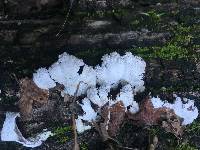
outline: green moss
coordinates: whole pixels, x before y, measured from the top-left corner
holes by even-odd
[[[188,59],[186,58],[191,57],[188,50],[185,48],[180,46],[174,45],[169,43],[169,44],[166,45],[162,47],[149,47],[148,49],[148,47],[133,49],[132,52],[142,57],[147,59],[154,58],[158,58],[166,60],[183,59]]]
[[[181,25],[179,25],[172,29],[171,30],[174,35],[173,37],[169,42],[162,46],[150,47],[141,47],[134,49],[131,50],[133,53],[147,59],[156,58],[158,58],[166,60],[175,60],[179,59],[194,60],[199,59],[199,54],[197,54],[195,50],[199,48],[199,45],[196,45],[192,44],[193,37],[194,39],[193,33],[196,28],[198,28],[197,26],[189,27],[185,27]]]
[[[187,125],[186,131],[189,133],[193,133],[191,134],[195,133],[196,134],[200,133],[200,122],[198,121],[194,121],[193,123],[188,126]]]
[[[142,14],[149,17],[149,19],[151,22],[152,23],[158,23],[161,19],[161,17],[166,13],[159,13],[154,10],[151,10],[145,13],[140,13]]]
[[[195,26],[189,27],[181,25],[178,25],[169,30],[171,31],[173,36],[167,43],[162,46],[158,46],[140,47],[132,49],[130,49],[124,50],[126,51],[130,51],[134,54],[139,56],[147,60],[152,59],[174,60],[180,59],[183,60],[192,60],[192,61],[200,59],[200,55],[196,51],[199,49],[200,45],[196,45],[192,43],[193,39],[198,35],[194,35],[195,33],[195,29],[199,29],[199,26]],[[90,49],[85,51],[81,51],[77,53],[74,55],[85,60],[85,62],[91,65],[95,65],[99,63],[101,60],[101,58],[104,54],[114,52],[112,51],[123,52],[125,51],[123,50],[102,49]],[[138,19],[135,23],[133,24],[138,24]]]
[[[70,126],[66,126],[64,127],[59,127],[54,129],[53,133],[53,137],[57,139],[60,143],[64,143],[70,140],[70,137],[72,133],[72,127]]]
[[[192,32],[192,30],[193,28],[189,26],[187,27],[188,26],[178,25],[173,29],[172,30],[172,31],[174,34],[175,35],[171,42],[172,43],[184,46],[189,45],[193,37]]]
[[[82,143],[80,143],[80,150],[88,150],[88,144],[84,142]]]
[[[175,148],[175,150],[198,150],[198,149],[192,146],[188,143],[182,142],[184,143],[182,143]]]
[[[154,137],[155,135],[156,137],[159,133],[161,129],[155,126],[151,127],[149,129],[149,134]]]
[[[149,59],[153,58],[153,53],[152,48],[148,47],[137,47],[139,48],[135,48],[130,50],[132,53],[141,57],[148,60]]]
[[[157,11],[153,9],[154,10],[150,9],[152,10],[146,11],[147,12],[136,13],[130,17],[129,18],[133,19],[129,21],[129,23],[131,27],[136,29],[147,28],[150,30],[154,31],[156,30],[160,30],[161,26],[160,24],[162,24],[163,20],[163,15],[164,17],[165,13]],[[131,16],[130,13],[129,16]]]
[[[170,60],[179,59],[187,58],[189,57],[189,53],[187,49],[183,47],[179,46],[178,46],[174,44],[169,43],[169,44],[160,48],[161,47],[154,47],[153,50],[154,48],[154,52],[153,56],[156,58],[161,58],[166,60]]]

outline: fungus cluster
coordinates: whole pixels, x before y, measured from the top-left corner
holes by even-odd
[[[36,85],[40,88],[46,90],[55,87],[57,83],[64,85],[63,93],[64,93],[70,96],[79,96],[84,97],[79,104],[81,107],[84,113],[78,116],[76,120],[77,131],[81,133],[91,128],[91,123],[98,118],[98,112],[102,111],[102,107],[106,106],[110,110],[117,106],[123,107],[123,111],[133,114],[135,114],[140,111],[139,108],[139,104],[133,99],[137,92],[142,92],[145,88],[143,79],[146,65],[145,61],[129,52],[126,53],[122,56],[116,52],[112,52],[114,53],[104,55],[102,58],[102,64],[94,67],[90,66],[84,63],[83,60],[77,58],[66,53],[61,54],[57,62],[56,62],[48,68],[41,68],[36,71],[33,75],[33,80]],[[192,123],[194,119],[196,119],[198,115],[198,109],[194,105],[194,101],[187,99],[187,101],[183,104],[180,97],[176,97],[174,104],[172,104],[163,101],[159,98],[151,98],[151,102],[154,108],[169,108],[174,110],[175,114],[183,119],[182,125],[186,125]],[[17,131],[20,135],[15,132],[16,126],[15,118],[19,115],[17,114],[12,115],[8,113],[1,133],[1,137],[2,141],[15,141],[21,143],[25,146],[31,146],[26,144],[26,139],[21,140],[18,138],[22,137],[21,133]],[[107,112],[107,124],[109,124],[111,112]],[[31,147],[39,146],[38,142],[34,142],[37,143]],[[94,104],[98,108],[96,109],[92,108]],[[8,131],[13,135],[15,136],[8,135]],[[41,142],[41,136],[37,141]],[[113,95],[113,91],[117,91]],[[8,122],[13,122],[9,125]],[[46,135],[45,139],[48,137]],[[76,92],[78,88],[78,92]]]
[[[77,127],[78,132],[82,132],[91,127],[82,123],[85,121],[89,122],[94,121],[97,116],[97,112],[92,108],[91,103],[96,104],[99,109],[107,103],[110,107],[120,101],[121,101],[126,108],[131,108],[128,110],[135,114],[139,109],[138,103],[134,101],[134,93],[144,90],[144,86],[143,75],[145,71],[146,64],[140,57],[134,56],[129,52],[122,56],[115,52],[102,57],[102,64],[95,67],[94,68],[84,63],[83,60],[77,58],[66,53],[60,54],[58,61],[51,66],[47,69],[43,68],[38,69],[36,73],[33,74],[33,80],[39,88],[46,89],[52,88],[57,85],[55,83],[63,84],[65,88],[64,93],[75,97],[75,93],[78,86],[79,85],[77,96],[85,95],[85,97],[80,105],[85,113],[79,116],[76,121]],[[117,93],[115,101],[109,97],[109,93],[111,93],[111,90],[118,88],[119,83],[122,86],[119,93]]]

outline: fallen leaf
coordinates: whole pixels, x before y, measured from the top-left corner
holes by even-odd
[[[133,123],[134,125],[143,126],[161,125],[167,132],[169,132],[173,133],[177,137],[182,135],[183,131],[183,129],[181,125],[181,118],[177,116],[174,112],[174,110],[165,107],[159,108],[154,108],[152,103],[150,99],[149,98],[145,98],[147,99],[143,100],[140,106],[140,110],[138,113],[134,114],[133,114],[129,112],[127,113],[128,119],[130,119]]]
[[[109,135],[114,137],[118,133],[120,126],[123,122],[124,121],[125,113],[126,108],[124,106],[122,102],[119,102],[110,107],[109,112],[110,110],[110,119],[108,123],[108,129]]]
[[[125,115],[125,108],[122,102],[120,101],[115,104],[109,107],[110,106],[104,106],[101,111],[101,115],[104,120],[105,127],[109,135],[109,136],[113,137],[116,136],[116,135],[119,130],[121,124],[123,123]]]
[[[31,79],[25,78],[21,80],[20,81],[20,98],[19,103],[20,113],[23,120],[28,120],[30,116],[32,109],[34,101],[35,102],[40,103],[38,104],[43,104],[47,103],[49,95],[49,94],[48,90],[44,90],[39,88]]]
[[[176,136],[178,137],[182,135],[183,133],[183,127],[181,125],[181,118],[177,117],[179,116],[174,116],[174,113],[168,112],[166,113],[168,113],[167,116],[166,120],[162,121],[162,128],[164,128],[166,132],[168,132],[172,133]]]

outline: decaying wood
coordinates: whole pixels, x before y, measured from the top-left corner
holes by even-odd
[[[19,103],[20,113],[23,120],[28,120],[32,111],[33,103],[36,102],[40,104],[44,104],[47,103],[49,95],[49,94],[48,90],[44,90],[39,88],[31,79],[25,78],[21,80],[20,81],[20,98]]]
[[[147,98],[141,103],[140,107],[140,111],[139,112],[135,114],[127,113],[128,118],[132,121],[134,125],[143,126],[159,125],[163,127],[167,132],[169,132],[173,133],[177,137],[182,135],[183,131],[183,129],[181,125],[181,118],[176,115],[173,110],[165,107],[159,108],[154,108],[152,103],[150,99],[148,98]]]

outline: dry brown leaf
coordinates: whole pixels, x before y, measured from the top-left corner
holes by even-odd
[[[115,137],[113,136],[117,136],[116,135],[119,130],[121,124],[123,123],[125,115],[125,109],[126,109],[123,104],[122,102],[119,102],[110,107],[109,112],[110,110],[110,119],[108,125],[108,131],[109,135]]]
[[[20,113],[22,117],[22,119],[27,120],[29,119],[32,109],[34,101],[40,104],[44,104],[47,103],[49,95],[49,94],[48,90],[44,90],[39,88],[31,79],[25,78],[21,80],[20,81],[20,98],[19,103]]]
[[[102,108],[101,115],[102,116],[104,120],[104,124],[106,124],[106,127],[109,135],[113,137],[116,136],[116,132],[117,133],[119,129],[121,124],[123,123],[125,115],[125,108],[122,102],[117,102],[117,103],[113,105],[110,107],[106,106]]]
[[[111,106],[106,105],[101,108],[101,112],[100,113],[101,117],[100,121],[94,122],[93,123],[94,126],[96,130],[97,130],[103,141],[103,142],[107,142],[108,148],[108,149],[112,150],[117,149],[126,149],[133,150],[134,148],[125,147],[123,146],[115,139],[114,138],[117,134],[120,129],[121,124],[124,122],[125,117],[125,113],[126,109],[121,101],[120,101],[115,104]]]
[[[182,135],[183,133],[183,127],[181,125],[181,120],[180,118],[176,116],[175,118],[174,113],[168,112],[167,117],[168,117],[167,120],[163,121],[162,122],[162,127],[168,132],[172,133],[176,136],[178,137]]]
[[[135,114],[127,113],[128,119],[132,120],[133,124],[136,125],[143,126],[150,125],[148,126],[155,125],[161,125],[167,132],[171,132],[172,133],[176,136],[178,136],[182,135],[183,131],[183,129],[181,125],[181,118],[176,115],[172,109],[166,108],[165,107],[161,108],[154,108],[152,103],[150,99],[148,98],[147,98],[141,103],[140,107],[140,111],[139,112]]]

